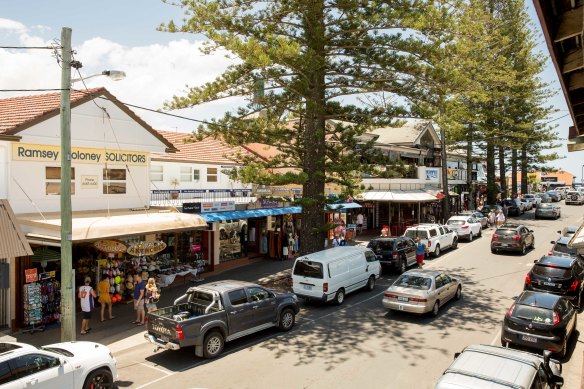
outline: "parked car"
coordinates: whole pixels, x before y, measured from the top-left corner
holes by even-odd
[[[414,240],[418,237],[420,237],[422,243],[426,245],[429,254],[438,257],[443,250],[449,248],[456,249],[458,246],[458,237],[456,232],[452,230],[447,226],[435,224],[420,224],[416,226],[410,227],[405,231],[403,236],[409,237]]]
[[[422,314],[429,312],[434,316],[438,316],[439,308],[452,299],[459,300],[462,296],[462,286],[461,281],[457,279],[439,271],[429,270],[421,269],[423,270],[410,270],[404,273],[385,291],[382,302],[383,306],[387,309]]]
[[[488,215],[492,209],[496,215],[500,209],[501,210],[502,210],[502,206],[495,204],[496,205],[491,205],[485,204],[478,210],[486,217],[488,217]]]
[[[562,229],[563,230],[557,231],[560,235],[560,237],[567,237],[571,238],[577,231],[579,227],[577,226],[567,226]]]
[[[484,229],[488,226],[488,217],[481,212],[479,211],[464,211],[459,214],[462,216],[471,216],[478,220],[481,224]]]
[[[501,226],[493,233],[490,246],[492,253],[497,253],[501,251],[514,251],[521,252],[524,256],[528,248],[533,249],[534,247],[534,237],[533,230],[529,230],[525,225],[506,223]]]
[[[561,215],[561,209],[559,205],[552,203],[542,203],[537,206],[535,213],[535,219],[546,218],[551,218],[558,219]]]
[[[564,296],[573,301],[576,306],[581,307],[581,299],[583,287],[582,283],[584,278],[584,267],[581,261],[573,257],[565,256],[555,256],[544,256],[534,262],[533,267],[526,276],[525,281],[524,290],[538,291],[556,294]]]
[[[576,258],[584,260],[584,256],[578,253],[578,249],[569,247],[568,244],[572,238],[567,236],[563,236],[555,241],[549,242],[554,245],[548,255],[566,256],[570,256]]]
[[[524,212],[529,211],[533,209],[534,205],[533,203],[525,199],[520,199],[520,201],[524,208]]]
[[[452,216],[445,224],[452,230],[456,232],[459,238],[463,238],[468,240],[469,242],[473,240],[473,237],[482,237],[482,227],[481,222],[472,216]]]
[[[558,361],[550,358],[552,352],[544,351],[543,356],[502,347],[486,345],[469,345],[460,353],[456,353],[454,362],[445,371],[436,385],[434,389],[456,389],[497,388],[542,388],[558,389],[563,386],[562,367]]]
[[[400,274],[405,272],[409,266],[416,263],[416,252],[415,243],[411,238],[405,237],[382,237],[373,239],[368,243],[367,248],[371,249],[376,255],[382,268],[390,268],[399,272]]]
[[[547,191],[546,193],[552,200],[552,202],[559,202],[562,198],[561,194],[558,192],[553,190],[551,191]]]
[[[539,197],[535,194],[527,194],[523,196],[524,200],[526,200],[532,203],[533,207],[534,207],[542,201],[541,197]]]
[[[508,208],[507,209],[507,215],[509,216],[516,215],[514,216],[519,216],[525,212],[524,206],[518,198],[508,198],[503,200],[503,206]]]
[[[584,193],[576,191],[568,191],[566,195],[565,204],[568,205],[574,204],[575,205],[580,205],[584,204]]]
[[[155,349],[178,350],[182,348],[194,346],[195,355],[199,357],[214,358],[222,354],[224,343],[272,327],[277,327],[282,331],[289,331],[295,324],[295,315],[299,312],[298,299],[294,293],[278,293],[248,282],[224,280],[189,288],[185,294],[177,299],[173,305],[148,313],[148,324],[147,331],[144,335],[146,339],[155,345]]]
[[[568,341],[576,329],[577,321],[577,311],[565,297],[547,293],[528,291],[524,291],[518,297],[507,313],[504,318],[501,335],[501,341],[503,345],[512,344],[539,350],[549,350],[556,353],[562,358],[566,357]]]
[[[66,342],[37,347],[28,344],[17,342],[0,342],[0,388],[26,388],[31,387],[38,388],[83,389],[97,387],[113,387],[114,382],[117,378],[117,362],[109,348],[98,343],[83,341],[79,342]]]
[[[541,203],[551,203],[552,201],[552,197],[545,193],[539,193],[535,195],[541,199]]]
[[[364,288],[370,291],[374,289],[376,280],[381,274],[381,265],[376,255],[371,249],[357,246],[341,246],[298,257],[295,261],[292,273],[293,290],[300,298],[325,302],[333,301],[336,305],[341,305],[344,301],[346,294]]]

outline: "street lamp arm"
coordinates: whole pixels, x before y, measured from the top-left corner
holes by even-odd
[[[113,80],[114,81],[118,81],[123,79],[126,77],[126,73],[124,71],[114,70],[104,70],[102,73],[98,74],[90,75],[90,76],[71,79],[71,84],[84,80],[88,80],[88,79],[100,76],[106,76]]]

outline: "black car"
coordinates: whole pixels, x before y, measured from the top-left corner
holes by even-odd
[[[584,267],[579,259],[568,256],[543,256],[538,260],[534,261],[534,265],[528,274],[526,275],[524,289],[527,290],[546,292],[564,296],[573,301],[576,306],[581,307],[582,283],[584,276]]]
[[[529,230],[525,225],[506,223],[498,228],[492,235],[491,244],[491,253],[497,253],[501,251],[514,251],[519,252],[525,255],[528,248],[533,249],[534,247],[534,239],[533,230]]]
[[[508,198],[504,200],[503,201],[503,206],[508,208],[507,209],[508,215],[511,216],[511,215],[520,216],[523,212],[523,207],[520,203],[520,200],[516,198]]]
[[[408,266],[416,263],[416,252],[415,243],[410,237],[384,237],[372,239],[369,243],[367,247],[371,249],[376,255],[383,269],[384,268],[391,268],[398,271],[400,274],[406,271]]]
[[[501,341],[504,346],[509,343],[541,350],[551,350],[563,358],[566,354],[568,341],[574,332],[577,322],[577,311],[569,301],[564,297],[552,294],[528,291],[524,291],[510,308],[505,316],[502,328]]]

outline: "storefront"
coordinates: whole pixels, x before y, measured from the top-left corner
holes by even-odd
[[[328,230],[327,237],[328,239],[332,239],[336,236],[342,239],[348,240],[352,240],[355,238],[357,231],[357,216],[361,211],[362,206],[355,202],[347,202],[343,203],[339,203],[327,204],[325,208],[325,220],[332,228]]]

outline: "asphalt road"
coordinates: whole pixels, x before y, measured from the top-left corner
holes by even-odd
[[[492,231],[484,230],[482,238],[460,244],[458,249],[446,251],[439,258],[426,260],[426,267],[441,269],[463,280],[463,299],[443,306],[437,318],[400,313],[388,313],[381,305],[382,293],[396,279],[396,274],[384,274],[372,292],[357,292],[348,296],[341,307],[318,304],[303,305],[295,328],[287,334],[270,330],[228,343],[222,356],[211,361],[195,357],[192,350],[154,352],[152,346],[145,341],[131,348],[114,353],[118,360],[120,388],[352,388],[360,387],[381,388],[431,388],[453,359],[453,355],[469,344],[500,344],[500,327],[505,312],[522,289],[525,275],[536,259],[548,252],[558,230],[567,225],[580,224],[584,207],[562,204],[562,217],[558,220],[533,220],[533,210],[518,218],[535,232],[536,248],[524,256],[513,254],[492,255],[489,248]],[[581,388],[584,347],[578,333],[572,339],[568,356],[564,362],[565,388]],[[584,320],[579,320],[579,331],[584,333]]]

